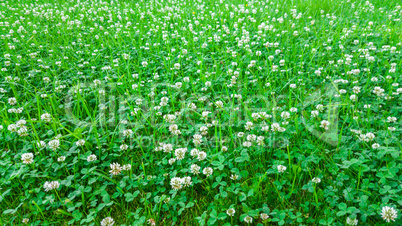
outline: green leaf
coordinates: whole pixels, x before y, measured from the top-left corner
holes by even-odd
[[[187,202],[186,208],[189,208],[195,205],[194,204],[193,202],[189,202],[188,204]]]
[[[134,195],[133,194],[128,192],[128,193],[125,194],[124,197],[125,195],[125,200],[126,202],[130,202],[134,200]]]
[[[225,213],[220,213],[217,218],[220,220],[223,220],[227,218],[227,214]]]
[[[241,192],[239,197],[239,201],[241,201],[241,202],[245,200],[246,200],[247,196],[242,192]]]
[[[105,203],[109,203],[110,201],[110,195],[107,193],[105,193],[102,197],[103,202]]]
[[[5,214],[13,213],[16,211],[13,209],[9,209],[7,210],[6,210],[2,213]]]
[[[80,220],[82,216],[82,214],[79,210],[75,210],[72,214],[72,216],[73,216],[75,220]]]
[[[212,217],[208,220],[207,224],[210,225],[214,225],[217,220],[217,218]]]
[[[88,182],[89,186],[90,185],[97,181],[97,178],[93,177],[94,178],[90,178]]]

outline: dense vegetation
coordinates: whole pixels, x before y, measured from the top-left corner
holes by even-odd
[[[402,99],[401,53],[402,41],[402,9],[398,0],[347,1],[265,0],[242,1],[236,0],[163,0],[137,1],[89,0],[85,1],[2,0],[0,6],[0,224],[5,225],[246,225],[401,225],[402,185],[401,129]]]

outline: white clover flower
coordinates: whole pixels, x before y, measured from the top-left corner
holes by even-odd
[[[175,87],[179,89],[182,87],[182,83],[181,82],[177,82],[176,84],[175,82]]]
[[[21,160],[22,160],[24,164],[31,164],[35,161],[33,160],[34,156],[33,153],[25,153],[21,155]]]
[[[83,146],[85,144],[85,140],[80,140],[76,142],[76,146]]]
[[[26,121],[22,119],[22,120],[17,121],[16,124],[17,127],[21,127],[25,125],[26,123]]]
[[[202,142],[201,138],[202,140],[202,135],[198,134],[194,134],[196,135],[193,135],[193,141],[194,145],[198,146],[198,144],[199,146]]]
[[[46,181],[43,187],[46,192],[59,188],[60,184],[58,181],[54,181],[50,182]]]
[[[124,151],[128,149],[128,145],[124,144],[123,143],[120,147],[121,150]]]
[[[252,113],[251,117],[252,115],[252,117],[255,121],[260,118],[260,114],[256,113]]]
[[[285,120],[289,118],[290,117],[290,113],[285,111],[281,113],[281,117]]]
[[[168,161],[169,164],[171,165],[175,163],[176,161],[176,159],[174,158],[170,158]]]
[[[330,122],[326,120],[322,120],[321,123],[320,127],[326,129],[324,130],[328,130],[330,128],[328,127],[330,124]]]
[[[200,126],[200,131],[202,135],[207,135],[208,131],[208,127],[206,126],[202,126],[201,128]]]
[[[207,176],[208,177],[212,175],[213,173],[213,169],[211,167],[207,167],[203,169],[203,174]]]
[[[355,86],[351,89],[354,91],[352,92],[356,94],[360,93],[361,87]]]
[[[319,112],[320,111],[314,110],[312,111],[311,112],[311,117],[313,117],[313,118],[317,116],[318,116]]]
[[[134,132],[130,129],[125,130],[123,132],[123,136],[128,137],[132,135],[133,133]]]
[[[261,213],[260,216],[263,221],[269,218],[269,215],[265,213]]]
[[[17,132],[19,136],[23,137],[24,136],[28,136],[28,132],[27,127],[23,126],[21,127],[20,128]]]
[[[257,136],[253,134],[250,134],[245,138],[249,141],[255,141],[257,137]]]
[[[13,108],[11,108],[6,111],[9,113],[17,113],[17,110]],[[15,125],[14,124],[14,126],[15,126]]]
[[[232,217],[233,215],[234,217],[235,212],[236,212],[234,208],[231,208],[226,211],[227,215]]]
[[[271,126],[271,131],[274,132],[284,132],[285,130],[285,128],[281,127],[279,123],[273,123]]]
[[[114,163],[110,164],[110,166],[111,170],[109,172],[113,175],[117,175],[121,173],[122,169],[119,163]]]
[[[17,102],[16,98],[13,97],[8,99],[8,103],[11,105],[15,105]]]
[[[395,221],[395,220],[397,217],[397,212],[393,207],[385,206],[382,208],[381,215],[381,216],[386,222]]]
[[[65,156],[61,156],[59,157],[58,157],[57,161],[60,162],[64,162],[66,158]]]
[[[115,222],[114,222],[113,218],[109,217],[104,218],[101,222],[101,226],[113,226]]]
[[[321,112],[322,111],[324,110],[324,105],[320,104],[319,103],[316,107],[317,110]]]
[[[152,219],[148,219],[148,221],[147,221],[149,225],[154,226],[156,226],[156,224],[155,220],[151,218]]]
[[[215,103],[216,107],[221,108],[223,107],[223,102],[221,101],[216,101]]]
[[[372,148],[375,149],[379,148],[381,146],[377,143],[373,143],[375,144],[372,144]]]
[[[253,123],[249,121],[250,122],[246,122],[245,129],[247,130],[251,130],[253,125]]]
[[[195,174],[199,174],[200,168],[201,170],[200,166],[199,166],[196,164],[192,164],[190,167],[190,169],[191,173]]]
[[[202,113],[202,117],[205,121],[206,120],[208,116],[211,112],[209,111],[203,111]]]
[[[42,148],[46,146],[46,142],[42,141],[38,141],[40,142],[37,142],[37,146],[40,148]]]
[[[368,141],[372,141],[375,137],[376,136],[372,133],[370,132],[366,134],[365,137],[366,137]]]
[[[372,92],[378,96],[383,96],[384,95],[384,91],[386,91],[380,87],[374,87],[373,91]]]
[[[163,144],[162,147],[164,152],[168,153],[172,151],[173,149],[173,145],[171,144]]]
[[[41,120],[47,122],[51,122],[52,118],[52,117],[49,113],[45,113],[41,115]]]
[[[182,183],[183,185],[184,180],[179,177],[174,177],[173,179],[172,177],[170,184],[172,187],[172,189],[176,190],[180,190],[182,187]]]
[[[22,223],[27,224],[28,224],[29,220],[28,218],[24,218],[22,221]]]
[[[199,152],[199,150],[198,150],[194,148],[194,150],[193,148],[190,152],[190,155],[193,157],[197,157]]]
[[[395,117],[390,116],[388,117],[387,118],[387,122],[392,123],[396,122],[397,120],[397,118]]]
[[[18,127],[14,124],[10,124],[7,129],[11,132],[17,132],[18,131]]]
[[[131,170],[131,164],[125,164],[127,165],[123,165],[122,168],[123,171],[127,171]]]
[[[174,124],[173,124],[169,126],[169,131],[174,135],[180,135],[181,133],[182,132],[178,129],[178,125]]]
[[[353,219],[349,217],[347,217],[346,223],[347,225],[351,225],[354,226],[358,224],[358,220],[357,219]]]
[[[181,160],[184,159],[185,155],[186,151],[187,153],[187,148],[178,148],[180,149],[176,149],[174,155],[175,153],[175,156],[177,160]]]
[[[176,116],[171,114],[167,114],[169,115],[165,115],[164,114],[163,119],[169,123],[174,123],[174,122],[176,118]]]
[[[164,203],[169,203],[171,198],[169,197],[167,197],[163,199],[164,201]],[[163,197],[163,196],[162,195],[162,197]]]
[[[198,160],[200,161],[204,160],[207,156],[207,154],[203,151],[199,151],[197,157]]]
[[[162,97],[161,100],[161,102],[168,102],[169,98],[167,97]],[[165,93],[165,94],[168,92],[164,92],[161,94]]]
[[[312,182],[317,184],[321,182],[321,179],[317,177],[314,177],[312,180]]]
[[[278,165],[277,168],[278,172],[281,173],[285,171],[286,171],[287,167],[282,165]]]
[[[189,176],[182,178],[183,182],[183,186],[186,187],[188,187],[192,185],[191,177]]]
[[[247,215],[244,219],[245,222],[249,224],[252,223],[253,219],[252,217],[248,216]]]
[[[54,151],[58,149],[60,145],[60,141],[57,139],[49,141],[48,145],[50,148],[51,149]]]
[[[92,154],[88,156],[87,159],[88,162],[96,161],[97,159],[96,155]]]
[[[237,180],[239,176],[236,174],[231,174],[230,179],[233,180]]]

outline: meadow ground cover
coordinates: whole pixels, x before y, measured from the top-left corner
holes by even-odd
[[[5,225],[233,225],[400,225],[402,204],[401,108],[402,92],[401,50],[402,44],[402,9],[400,0],[373,0],[369,1],[337,0],[266,0],[243,1],[235,0],[152,0],[146,1],[58,0],[1,0],[0,8],[0,224]]]

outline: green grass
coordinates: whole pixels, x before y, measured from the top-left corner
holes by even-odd
[[[113,218],[114,225],[170,225],[346,225],[356,219],[359,225],[400,225],[402,180],[399,175],[402,167],[401,150],[401,83],[402,9],[398,0],[348,1],[333,0],[211,1],[60,1],[0,1],[0,211],[0,225],[20,225],[29,218],[29,225],[104,225],[107,217]],[[396,216],[381,217],[386,206],[394,209]],[[199,168],[198,174],[191,170],[195,163]],[[183,178],[192,179],[187,187]],[[227,214],[229,209],[235,209],[233,216]],[[197,134],[202,136],[199,144],[196,138]],[[113,163],[121,164],[113,171]],[[178,184],[171,184],[179,177]]]

